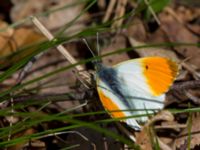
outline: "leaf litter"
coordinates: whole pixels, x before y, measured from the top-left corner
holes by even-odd
[[[130,51],[122,53],[118,53],[102,58],[104,63],[110,66],[128,59],[149,56],[162,56],[172,59],[180,64],[180,74],[171,90],[167,94],[166,109],[187,109],[198,108],[200,103],[199,86],[198,82],[199,78],[198,74],[200,69],[199,54],[200,49],[196,46],[187,46],[186,43],[198,43],[200,27],[199,24],[199,7],[189,6],[173,2],[155,14],[159,20],[160,24],[158,26],[153,14],[150,18],[144,18],[142,10],[139,15],[134,15],[129,18],[123,17],[129,10],[137,6],[137,2],[128,1],[124,1],[120,6],[120,2],[112,1],[103,7],[105,1],[101,0],[83,15],[75,21],[74,25],[67,29],[64,35],[74,35],[90,26],[94,26],[100,22],[109,22],[110,19],[122,18],[115,22],[107,26],[111,29],[100,32],[100,40],[101,54],[105,54],[120,49],[130,47],[134,48]],[[1,103],[2,110],[12,105],[11,112],[19,103],[15,102],[15,97],[17,98],[29,96],[29,99],[23,99],[24,104],[31,100],[30,96],[47,99],[46,103],[30,105],[22,109],[16,108],[14,112],[1,118],[1,128],[8,126],[14,127],[23,120],[25,122],[29,119],[35,119],[34,116],[22,117],[17,116],[12,118],[12,114],[23,112],[39,112],[38,119],[43,115],[51,115],[68,112],[66,116],[81,114],[93,111],[94,112],[103,110],[94,89],[94,84],[89,91],[83,86],[79,79],[79,75],[70,70],[67,70],[56,75],[34,83],[10,95],[15,95],[12,102]],[[193,112],[171,113],[168,111],[162,111],[155,116],[151,116],[148,122],[143,125],[142,131],[134,134],[136,138],[136,143],[142,149],[156,149],[157,146],[161,149],[198,149],[200,144],[198,123],[199,119],[199,112]],[[34,148],[43,149],[51,146],[57,149],[65,147],[76,149],[127,149],[127,145],[117,140],[83,126],[71,130],[71,132],[63,132],[58,135],[50,133],[43,137],[36,139],[32,138],[13,145],[10,149]],[[34,43],[40,42],[46,38],[29,22],[17,28],[10,27],[7,20],[1,20],[0,28],[8,28],[0,33],[0,54],[2,58],[0,62],[2,72],[31,53],[34,49],[28,49],[21,53],[20,49],[25,47]],[[45,11],[73,4],[74,1],[67,1],[63,0],[57,2],[44,0],[42,1],[34,1],[12,0],[13,5],[10,11],[10,14],[12,23],[19,21],[30,15],[41,14]],[[29,81],[44,74],[69,65],[65,58],[53,48],[49,50],[35,62],[22,83]],[[83,3],[51,13],[38,18],[51,33],[57,31],[78,16],[83,10],[87,3]],[[60,120],[57,121],[41,122],[37,125],[28,127],[16,133],[12,130],[8,134],[11,138],[3,138],[2,141],[8,141],[38,133],[48,130],[65,127],[71,125],[68,121]],[[89,59],[92,55],[79,37],[64,44],[67,48],[72,56],[77,60]],[[17,72],[0,84],[3,91],[15,86],[19,71]],[[78,119],[88,122],[93,122],[110,118],[106,113],[101,114],[79,117]],[[115,123],[103,124],[102,122],[101,127],[126,137],[122,130],[116,127]],[[148,44],[167,43],[174,43],[179,42],[184,44],[179,46],[170,46],[139,48],[136,47]],[[69,97],[64,100],[48,101],[48,95],[58,95],[63,96],[67,93],[70,93]],[[92,47],[96,47],[96,36],[92,33],[89,37],[85,36]],[[88,63],[82,66],[87,70],[94,73],[92,63]],[[184,87],[187,81],[195,83],[180,90],[180,86]],[[110,9],[111,2],[116,4]],[[119,28],[123,25],[129,25],[125,28]],[[74,97],[71,93],[75,93]],[[110,18],[102,20],[107,17]],[[131,133],[135,132],[130,130]]]

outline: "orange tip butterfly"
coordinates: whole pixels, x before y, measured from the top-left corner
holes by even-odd
[[[145,58],[134,59],[122,62],[118,64],[113,67],[107,67],[100,63],[97,63],[97,75],[96,79],[97,85],[97,90],[101,101],[104,107],[109,113],[113,118],[126,118],[121,120],[131,127],[136,130],[140,130],[140,126],[137,122],[145,122],[148,118],[147,116],[143,116],[136,119],[129,117],[136,115],[141,115],[147,113],[154,113],[153,109],[162,109],[164,106],[165,94],[175,79],[178,73],[178,68],[177,64],[169,59],[160,57],[143,57]],[[133,111],[122,111],[124,110],[131,110]],[[138,110],[134,112],[133,109]]]
[[[97,73],[96,80],[97,90],[101,101],[104,107],[109,113],[111,117],[116,118],[126,118],[121,120],[126,123],[135,130],[139,131],[141,128],[137,121],[141,122],[145,122],[148,118],[145,114],[152,113],[156,110],[161,109],[164,107],[165,94],[169,89],[176,77],[178,73],[178,64],[169,59],[155,56],[156,57],[147,57],[125,61],[116,65],[112,67],[108,67],[97,61],[96,66]],[[83,39],[86,45],[91,52],[93,56],[95,56],[85,39]],[[143,116],[136,119],[130,117],[136,115],[140,115]],[[97,34],[97,50],[99,54],[98,36],[98,32]],[[137,111],[130,111],[135,109]]]

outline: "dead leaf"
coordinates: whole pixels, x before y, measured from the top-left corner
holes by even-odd
[[[192,118],[192,125],[190,134],[191,136],[190,147],[192,150],[195,146],[199,146],[200,144],[200,131],[199,133],[200,129],[200,125],[199,127],[200,121],[200,115],[198,114],[197,116],[193,115]],[[188,140],[188,127],[186,127],[180,134],[176,140],[174,142],[174,146],[175,148],[179,148],[185,145],[186,145],[187,148]]]
[[[193,9],[186,7],[182,5],[183,6],[179,6],[177,9],[173,9],[175,12],[177,16],[183,23],[187,23],[187,22],[191,21],[199,16],[200,10],[198,9],[193,8]]]
[[[149,120],[149,121],[146,123],[150,125],[156,123],[154,122],[163,121],[172,122],[174,119],[174,117],[171,112],[170,112],[166,110],[163,110],[161,111]]]
[[[160,138],[156,136],[154,132],[150,127],[146,126],[145,126],[140,133],[136,133],[136,143],[139,144],[141,149],[144,150],[153,150],[153,149],[155,145],[157,139],[158,144],[160,148],[160,149],[165,150],[173,150],[170,147],[161,140],[160,139]]]
[[[14,116],[5,116],[5,118],[9,123],[13,124],[18,122],[19,120],[19,118]]]
[[[27,1],[21,0],[13,0],[14,7],[11,11],[11,17],[13,22],[19,21],[20,20],[26,17],[40,13],[47,11],[47,7],[49,12],[49,10],[54,10],[58,8],[60,8],[64,6],[70,6],[63,9],[58,10],[60,11],[53,12],[48,15],[43,16],[39,18],[42,23],[46,28],[50,30],[60,28],[74,19],[82,12],[84,6],[82,2],[82,4],[71,5],[77,3],[80,1],[74,0],[61,0],[57,1],[41,0],[31,0]],[[89,19],[87,13],[86,13],[82,15],[75,21],[79,23],[74,24],[69,28],[68,28],[66,32],[69,33],[73,33],[77,32],[81,30],[85,27],[84,22]]]
[[[31,129],[28,129],[17,134],[12,138],[15,138],[20,137],[28,135],[30,135],[36,132],[33,128],[29,128]],[[19,141],[19,143],[15,145],[8,148],[8,150],[16,150],[23,149],[23,148],[25,144],[25,142],[21,143]]]
[[[128,37],[135,37],[133,38],[139,41],[145,41],[147,36],[147,34],[143,23],[139,18],[135,18],[131,23],[131,24],[127,29],[127,33]]]
[[[115,50],[122,49],[126,47],[126,40],[124,36],[122,36],[118,35],[117,37],[116,35],[115,41],[110,44],[110,45],[105,48],[104,48],[100,51],[102,51],[102,54],[107,54],[105,53],[113,52]],[[129,59],[129,57],[127,53],[116,53],[118,54],[108,56],[103,58],[103,63],[107,65],[110,65],[111,66],[121,62]]]
[[[139,146],[140,144],[141,149],[144,150],[153,150],[152,147],[151,140],[149,136],[149,128],[145,126],[146,127],[142,128],[142,131],[138,133],[136,133],[136,142]]]
[[[138,133],[136,133],[136,140],[137,144],[139,144],[140,145],[142,149],[147,150],[145,149],[151,150],[153,146],[152,145],[152,140],[155,140],[156,137],[158,141],[161,148],[162,149],[170,150],[169,146],[161,141],[156,135],[154,130],[153,132],[152,126],[155,122],[160,121],[166,121],[170,122],[174,120],[174,118],[172,114],[168,111],[162,111],[160,112],[153,117],[146,123],[142,129],[142,131]]]
[[[0,27],[1,29],[5,29],[5,31],[0,32],[0,44],[1,42],[0,49],[0,57],[2,57],[12,52],[11,46],[9,45],[8,44],[9,50],[5,50],[4,47],[5,49],[5,45],[7,45],[10,41],[10,37],[13,35],[14,29],[10,28],[6,28],[8,27],[8,24],[6,22],[0,21]]]
[[[166,12],[162,12],[159,16],[160,20],[162,24],[162,29],[164,30],[168,37],[170,41],[170,42],[189,43],[197,43],[199,42],[199,38],[192,33],[181,23],[173,16]],[[200,63],[199,56],[200,58],[200,48],[196,47],[186,46],[181,46],[173,48],[180,54],[181,54],[186,58],[192,58],[187,61],[191,63],[194,65],[198,66]]]
[[[15,30],[14,29],[10,29],[9,33],[12,32],[12,34],[7,34],[7,32],[5,31],[6,33],[2,32],[2,34],[0,34],[0,41],[2,41],[0,54],[0,57],[6,57],[8,56],[15,52],[21,48],[38,42],[44,40],[44,36],[41,34],[37,32],[32,29],[23,28],[19,28]],[[24,51],[24,52],[17,55],[14,55],[9,57],[9,61],[7,61],[7,58],[5,59],[1,59],[0,63],[2,66],[0,67],[4,68],[9,66],[14,63],[15,63],[25,56],[26,56],[33,52],[36,49],[31,48]],[[3,34],[7,36],[7,38],[4,37],[6,36],[1,36]],[[2,38],[3,40],[1,40]],[[4,43],[3,41],[4,40]]]
[[[147,47],[149,48],[140,48],[136,49],[138,48],[133,49],[142,57],[155,56],[159,56],[168,58],[173,60],[174,61],[179,62],[179,60],[175,53],[172,51],[167,49],[163,49],[157,48]],[[132,37],[128,37],[129,39],[129,43],[130,41],[131,46],[135,47],[139,46],[143,46],[147,44],[140,42],[136,40]]]

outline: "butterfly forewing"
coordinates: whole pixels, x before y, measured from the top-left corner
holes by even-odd
[[[154,111],[151,109],[162,109],[164,105],[165,93],[173,82],[177,74],[178,69],[176,63],[173,62],[165,58],[157,57],[147,57],[145,58],[135,59],[123,62],[117,65],[112,68],[112,72],[115,72],[115,75],[109,77],[109,79],[117,81],[113,88],[107,80],[104,80],[107,74],[108,70],[104,72],[102,67],[101,73],[106,75],[102,75],[97,78],[97,86],[99,95],[102,102],[104,106],[107,110],[126,110],[135,109],[135,111],[127,111],[117,115],[112,113],[113,118],[125,116],[126,117],[133,115],[139,115],[151,113]],[[125,120],[127,124],[133,126],[137,127],[139,126],[136,121],[132,117],[132,119]],[[147,117],[148,116],[144,116],[137,119],[139,121],[146,121]],[[138,111],[138,109],[143,109],[143,111]]]

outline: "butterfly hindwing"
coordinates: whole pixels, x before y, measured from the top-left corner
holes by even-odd
[[[109,86],[108,86],[100,79],[98,79],[97,84],[97,88],[100,99],[104,107],[109,113],[113,118],[125,118],[132,115],[133,114],[129,111],[123,111],[121,110],[126,110],[128,109],[124,102],[120,99],[118,97],[112,90]],[[131,119],[123,119],[121,120],[127,123],[127,124],[136,130],[140,130],[140,127],[138,123],[134,119],[130,118]]]

